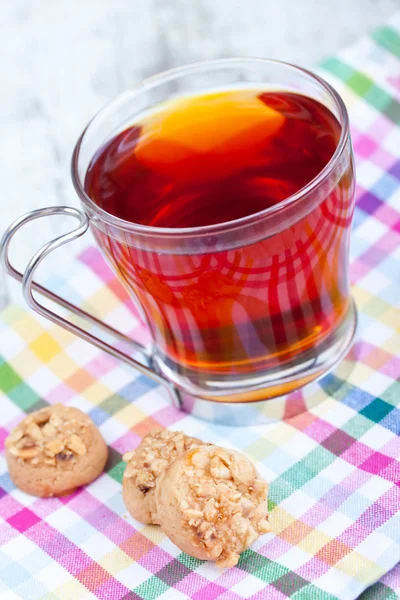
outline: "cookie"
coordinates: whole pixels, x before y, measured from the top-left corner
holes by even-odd
[[[47,497],[65,495],[71,493],[77,488],[89,483],[98,477],[103,470],[108,456],[107,447],[99,431],[90,418],[78,409],[57,404],[37,411],[27,416],[10,434],[5,441],[8,469],[12,480],[19,489],[34,496]]]
[[[122,459],[127,463],[123,478],[123,498],[126,508],[135,519],[147,524],[158,524],[158,520],[155,502],[155,489],[157,481],[162,472],[180,455],[191,448],[195,448],[202,444],[201,440],[187,436],[180,432],[173,432],[164,430],[150,432],[144,438],[136,450],[125,454]]]
[[[270,531],[268,519],[267,501],[268,485],[258,474],[252,462],[239,452],[224,449],[214,445],[204,445],[180,455],[161,475],[155,489],[155,498],[158,521],[166,535],[182,550],[196,558],[214,561],[221,567],[231,567],[237,564],[240,553],[250,546],[260,535]]]

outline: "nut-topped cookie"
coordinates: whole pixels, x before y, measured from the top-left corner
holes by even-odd
[[[181,432],[162,431],[152,431],[145,436],[137,449],[124,455],[123,459],[127,464],[123,478],[123,497],[125,505],[132,516],[143,523],[152,524],[158,524],[158,520],[154,496],[156,483],[162,472],[179,456],[186,451],[204,444],[201,440],[187,436]]]
[[[12,431],[5,441],[7,462],[10,475],[16,486],[23,491],[36,496],[45,497],[65,495],[84,485],[89,483],[99,476],[103,469],[108,455],[107,447],[99,431],[90,418],[78,409],[57,404],[30,414]]]
[[[212,445],[203,445],[182,454],[161,474],[156,487],[155,498],[158,521],[165,533],[180,549],[197,558],[216,561],[219,567],[231,567],[237,564],[240,553],[250,546],[260,535],[270,531],[267,503],[268,485],[258,474],[252,462],[239,452]]]

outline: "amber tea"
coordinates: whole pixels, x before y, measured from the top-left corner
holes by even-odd
[[[289,224],[284,215],[272,235],[267,229],[256,242],[227,248],[203,247],[199,251],[161,252],[135,245],[129,237],[109,235],[106,228],[93,228],[97,240],[115,269],[140,304],[150,328],[161,363],[165,368],[189,376],[200,385],[207,378],[239,378],[283,366],[327,338],[347,314],[350,300],[347,273],[349,231],[353,208],[353,190],[349,175],[345,172],[333,189],[298,220]],[[278,219],[280,207],[317,177],[333,157],[341,135],[341,126],[332,112],[317,100],[291,91],[234,89],[178,98],[162,104],[113,137],[95,154],[86,172],[85,191],[94,202],[108,213],[128,222],[170,231],[185,228],[189,237],[193,228],[215,226],[209,231],[218,231],[218,224],[246,219],[262,211],[275,211]]]

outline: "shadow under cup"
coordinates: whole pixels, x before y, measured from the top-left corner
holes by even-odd
[[[273,61],[227,59],[180,68],[153,78],[123,94],[101,111],[87,127],[77,144],[73,159],[73,178],[97,243],[135,302],[151,333],[153,366],[184,393],[204,399],[225,402],[247,402],[281,396],[325,374],[339,362],[348,349],[354,334],[356,315],[350,292],[348,268],[350,231],[354,204],[354,166],[346,110],[338,94],[320,78],[297,67]],[[134,224],[111,215],[96,205],[85,193],[84,180],[91,159],[106,142],[137,120],[143,112],[172,97],[245,86],[260,89],[276,89],[298,92],[316,99],[330,109],[341,125],[341,136],[334,156],[316,178],[300,191],[282,202],[259,213],[230,222],[202,227],[166,229]]]

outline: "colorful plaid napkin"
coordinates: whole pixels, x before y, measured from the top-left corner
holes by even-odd
[[[399,598],[400,588],[400,478],[400,382],[400,317],[398,306],[400,290],[400,14],[371,37],[324,63],[321,71],[343,95],[350,111],[358,170],[358,198],[352,240],[352,283],[360,319],[358,337],[351,353],[334,373],[292,395],[282,419],[270,425],[241,429],[217,426],[184,415],[169,405],[154,383],[84,342],[16,306],[7,307],[1,315],[0,344],[0,443],[24,414],[58,401],[81,408],[93,418],[111,448],[106,472],[95,483],[66,498],[42,500],[25,495],[15,488],[7,473],[4,457],[0,455],[0,600],[102,599],[107,600],[236,600],[245,599],[350,600],[360,596],[365,600]],[[160,425],[192,434],[221,445],[239,449],[254,459],[262,475],[270,482],[270,508],[273,533],[261,538],[242,555],[238,566],[225,572],[180,552],[157,527],[136,523],[126,512],[121,495],[122,453],[137,446],[146,431]],[[94,248],[88,248],[74,264],[48,282],[50,287],[142,340],[146,333],[124,291]]]

